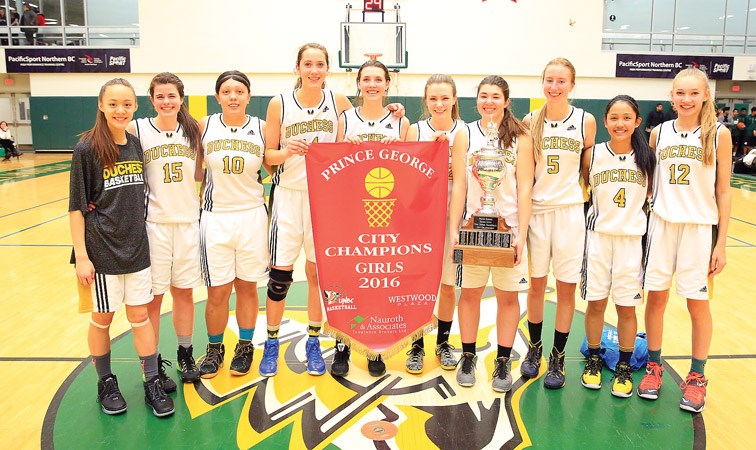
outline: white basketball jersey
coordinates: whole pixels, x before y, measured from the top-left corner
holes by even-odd
[[[625,235],[642,236],[646,231],[647,217],[643,210],[643,206],[647,196],[647,178],[635,163],[634,151],[627,154],[615,154],[607,142],[596,145],[593,150],[589,173],[592,196],[592,201],[586,221],[587,229],[611,235]]]
[[[461,120],[455,120],[451,130],[445,131],[446,132],[449,144],[448,186],[447,201],[447,211],[450,203],[453,179],[452,174],[452,148],[457,131],[458,132],[466,126],[465,122]],[[432,134],[438,131],[444,131],[434,129],[430,124],[430,119],[417,122],[418,134],[418,141],[430,141]]]
[[[208,117],[205,130],[202,137],[205,163],[207,169],[202,197],[202,210],[217,212],[227,212],[253,209],[264,204],[264,192],[259,173],[264,156],[265,146],[260,119],[248,115],[245,125],[239,127],[226,125],[222,119],[222,113],[217,113]]]
[[[509,226],[519,226],[517,206],[518,202],[517,191],[516,166],[517,158],[517,141],[516,137],[511,146],[505,150],[505,165],[506,171],[505,176],[493,193],[498,214],[503,217]],[[486,131],[482,128],[480,120],[468,124],[470,137],[469,142],[470,146],[467,157],[467,185],[466,218],[468,218],[482,206],[481,200],[484,195],[484,191],[472,173],[472,154],[487,144]]]
[[[343,112],[345,127],[344,135],[348,137],[355,136],[360,136],[363,141],[379,141],[386,137],[392,137],[399,138],[400,134],[401,118],[395,117],[391,111],[388,111],[384,117],[379,120],[367,120],[360,116],[359,108],[352,108]]]
[[[558,121],[544,120],[542,144],[542,159],[536,162],[535,173],[535,182],[532,193],[533,202],[532,209],[533,214],[543,213],[563,206],[584,203],[582,188],[579,183],[581,158],[584,142],[584,131],[585,113],[581,108],[571,107],[570,111],[565,119]]]
[[[317,107],[309,108],[302,107],[296,97],[296,90],[286,94],[281,94],[281,134],[278,148],[284,148],[289,139],[304,139],[307,143],[320,142],[335,142],[337,137],[338,119],[338,113],[333,92],[328,89],[323,89],[321,101]],[[294,155],[287,158],[285,162],[280,165],[272,178],[272,183],[286,188],[298,190],[307,190],[306,171],[304,156]]]
[[[712,165],[704,165],[700,134],[700,126],[693,131],[677,131],[675,120],[662,123],[659,128],[656,146],[657,165],[654,178],[651,206],[653,211],[669,223],[718,224],[718,209],[715,198],[716,170],[716,149],[714,154],[715,159]],[[722,124],[717,124],[717,132],[714,142],[715,150],[718,143],[718,137]]]
[[[190,141],[179,124],[173,131],[162,131],[157,127],[152,118],[141,118],[134,121],[137,137],[142,145],[145,167],[146,220],[158,223],[189,223],[198,221],[200,207],[199,196],[194,178],[196,162],[196,152],[190,146]]]

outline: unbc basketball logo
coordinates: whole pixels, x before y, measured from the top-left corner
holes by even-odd
[[[396,199],[390,199],[386,198],[393,192],[395,184],[394,175],[389,169],[381,167],[377,167],[370,170],[365,178],[365,189],[372,199],[363,199],[364,209],[368,219],[368,226],[378,228],[388,227],[390,223],[393,210]]]

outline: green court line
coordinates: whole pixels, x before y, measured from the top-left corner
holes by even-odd
[[[70,170],[70,161],[61,161],[58,162],[10,170],[0,172],[0,184],[31,179],[48,175],[56,174]]]

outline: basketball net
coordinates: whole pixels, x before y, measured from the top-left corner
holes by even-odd
[[[382,56],[382,53],[365,53],[364,55],[369,58],[369,59],[374,61],[378,59],[378,58]]]
[[[396,199],[383,199],[379,200],[367,199],[363,199],[364,209],[368,219],[368,227],[383,228],[388,227],[390,224],[391,217],[393,213],[393,209]]]

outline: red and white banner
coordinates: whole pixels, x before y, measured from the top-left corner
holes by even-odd
[[[448,142],[402,142],[386,145],[379,142],[364,142],[358,145],[346,143],[316,143],[310,145],[306,162],[318,277],[327,318],[326,331],[350,344],[353,349],[371,358],[379,354],[388,357],[402,350],[413,339],[432,329],[435,323],[433,312],[439,288],[444,244],[448,187]]]

